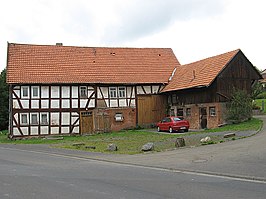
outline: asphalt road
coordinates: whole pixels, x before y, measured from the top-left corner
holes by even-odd
[[[181,149],[160,153],[137,155],[109,155],[51,148],[45,145],[0,145],[0,198],[23,199],[49,199],[54,198],[58,199],[101,198],[154,198],[185,198],[189,199],[212,198],[253,198],[266,198],[266,126],[264,125],[262,131],[256,135],[249,138],[220,144],[194,148]],[[262,119],[266,122],[266,117],[263,115]]]

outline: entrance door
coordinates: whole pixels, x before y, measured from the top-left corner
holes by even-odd
[[[93,132],[93,116],[92,111],[84,111],[80,112],[80,130],[81,134],[92,134]]]
[[[205,107],[201,107],[200,109],[199,107],[200,115],[200,127],[203,129],[207,128],[207,108]]]

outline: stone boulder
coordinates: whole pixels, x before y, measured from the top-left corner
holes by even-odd
[[[206,137],[201,139],[200,142],[203,143],[210,142],[211,140],[212,139],[208,136]]]
[[[110,151],[117,151],[118,149],[117,145],[112,143],[113,144],[110,144],[107,146],[107,150]]]
[[[154,143],[153,143],[149,142],[151,143],[146,143],[146,144],[142,146],[141,151],[147,152],[145,151],[150,151],[154,150]]]
[[[185,146],[185,142],[184,138],[177,138],[175,142],[175,145],[178,149],[178,147],[184,147]]]

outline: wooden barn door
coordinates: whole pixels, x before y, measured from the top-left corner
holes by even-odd
[[[201,107],[200,109],[199,107],[200,117],[200,127],[203,129],[207,128],[207,108],[205,107]]]
[[[166,96],[160,95],[141,95],[139,97],[138,95],[137,107],[138,121],[137,121],[139,126],[140,124],[141,126],[153,124],[161,120],[166,114],[167,100]]]
[[[93,132],[93,116],[92,111],[84,111],[80,112],[80,130],[81,134],[92,134]]]

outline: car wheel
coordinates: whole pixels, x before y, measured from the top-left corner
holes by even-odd
[[[169,133],[172,133],[173,131],[172,127],[169,127]]]
[[[184,132],[188,132],[188,129],[185,129]]]
[[[159,126],[157,128],[158,133],[159,132],[161,131],[161,130]]]

